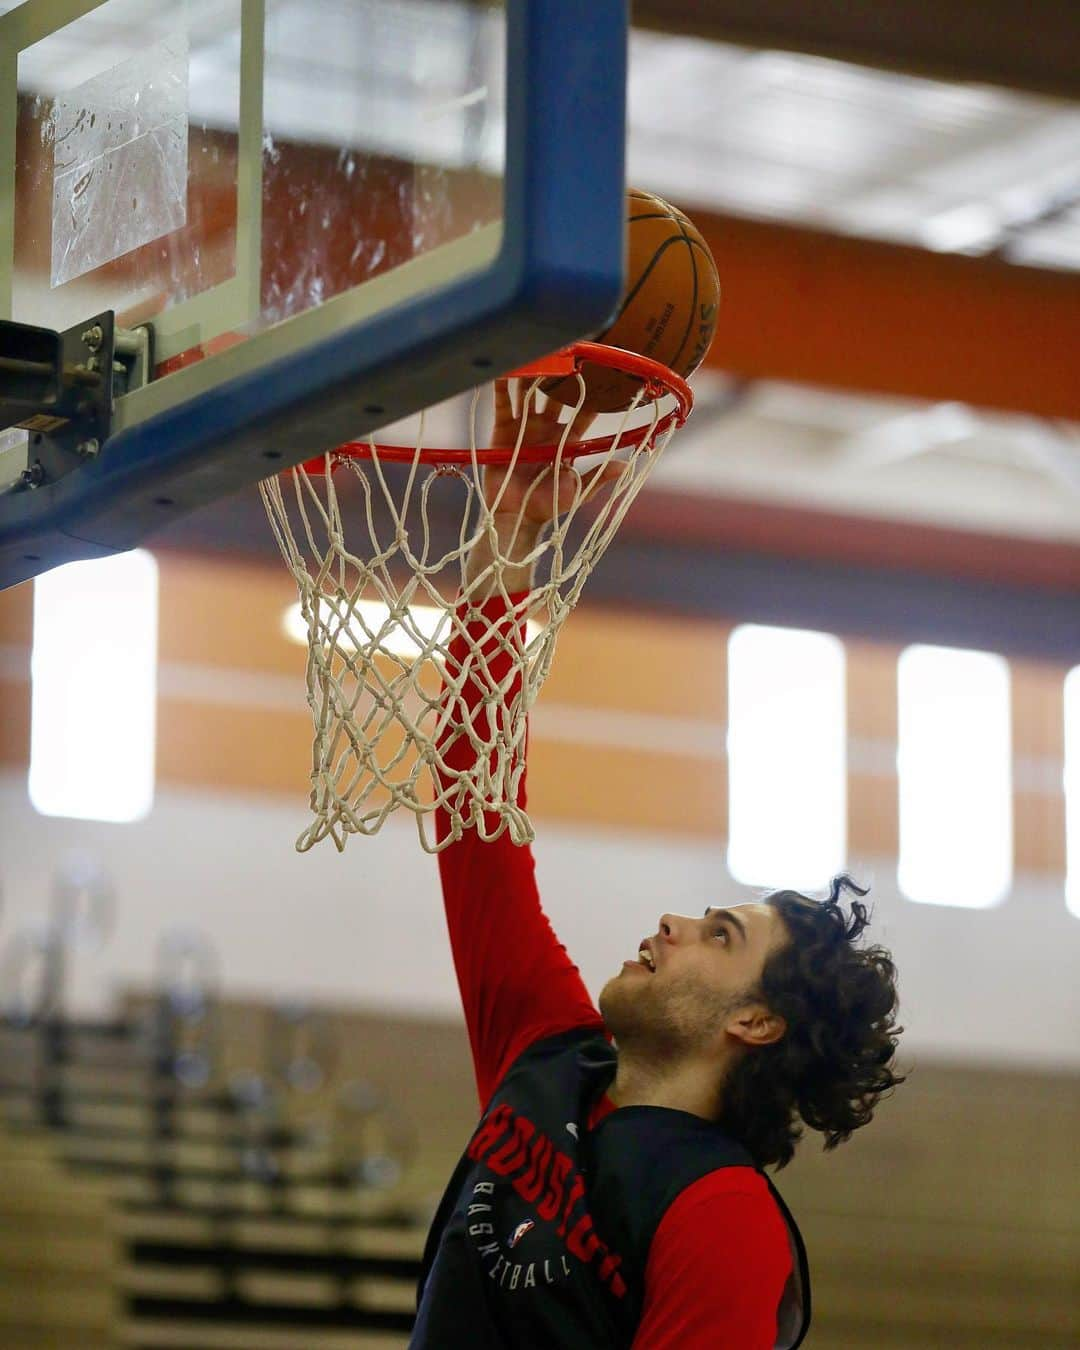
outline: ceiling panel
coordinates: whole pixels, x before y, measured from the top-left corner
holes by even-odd
[[[635,30],[631,48],[629,111],[629,172],[633,183],[692,206],[796,222],[836,231],[967,253],[997,252],[1038,266],[1077,268],[1080,247],[1080,127],[1080,110],[1069,103],[981,86],[953,84],[871,70],[823,58],[746,49],[695,39]]]
[[[1080,544],[1080,427],[1024,417],[985,413],[960,404],[869,398],[763,380],[734,393],[729,383],[705,371],[694,380],[697,404],[693,417],[675,438],[654,476],[654,486],[701,495],[712,494],[817,510],[1041,540]]]

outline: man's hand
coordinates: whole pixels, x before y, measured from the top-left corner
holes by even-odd
[[[585,497],[619,476],[624,466],[612,462],[582,476],[583,488],[578,473],[567,464],[559,470],[556,493],[550,464],[526,463],[515,467],[489,466],[484,469],[482,486],[485,503],[494,510],[493,517],[501,555],[522,565],[505,568],[504,581],[507,591],[520,591],[531,587],[533,564],[523,562],[535,548],[542,531],[557,516],[570,509],[579,493]],[[582,440],[595,420],[595,414],[579,413],[569,429],[558,419],[563,406],[546,399],[544,408],[539,408],[540,396],[531,397],[527,414],[523,407],[515,413],[509,379],[495,381],[494,419],[490,446],[513,449],[521,435],[521,446],[559,445],[565,435],[568,442]],[[494,561],[489,540],[482,540],[474,547],[467,564],[467,580],[473,581]],[[527,396],[528,383],[519,381],[518,396],[522,404]],[[525,415],[524,431],[520,419]]]
[[[557,499],[550,481],[540,484],[530,495],[529,488],[543,474],[551,477],[548,465],[522,464],[509,471],[501,467],[488,467],[484,473],[484,497],[490,507],[502,488],[496,513],[518,516],[524,502],[524,520],[543,526],[570,508],[578,491],[577,474],[568,464],[560,469]],[[568,444],[584,440],[597,415],[583,411],[574,417],[569,430],[558,418],[563,406],[547,399],[544,408],[539,408],[539,394],[531,398],[523,435],[521,431],[521,412],[514,412],[509,380],[495,381],[495,405],[491,447],[507,448],[515,446],[520,433],[522,447],[559,444],[565,435]],[[620,475],[622,465],[611,463],[584,475],[584,493],[589,496],[604,483],[613,481]],[[519,400],[525,398],[528,390],[518,387]]]
[[[548,469],[545,465],[526,463],[508,471],[505,467],[489,466],[484,470],[483,481],[484,497],[489,508],[497,503],[496,514],[517,517],[524,507],[523,520],[542,528],[552,520],[554,501],[550,471],[545,482],[530,492],[531,485]],[[513,448],[521,435],[521,447],[559,444],[567,429],[557,418],[562,406],[546,400],[544,409],[539,409],[540,395],[533,396],[522,433],[521,422],[524,409],[515,414],[509,380],[497,380],[494,386],[494,419],[491,440],[491,447]],[[564,512],[572,503],[575,486],[569,473],[561,472],[558,496],[558,513]],[[578,417],[578,438],[585,435],[593,419]],[[519,386],[518,399],[523,401],[527,391]]]

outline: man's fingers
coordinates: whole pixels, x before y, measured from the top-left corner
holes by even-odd
[[[587,407],[583,407],[571,420],[570,431],[569,435],[571,440],[577,441],[584,440],[599,414],[589,411]]]
[[[613,461],[581,474],[581,502],[587,501],[597,492],[608,485],[614,484],[621,476],[626,468],[625,464],[620,461]],[[565,469],[560,473],[559,492],[560,510],[569,509],[575,494],[575,483],[571,470]]]
[[[494,380],[494,413],[496,421],[509,420],[514,420],[514,413],[509,379]]]
[[[613,483],[619,479],[627,466],[619,460],[601,466],[592,472],[586,487],[586,495],[590,494],[607,484]]]

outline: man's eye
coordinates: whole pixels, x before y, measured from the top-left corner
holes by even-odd
[[[724,928],[719,928],[716,933],[715,936],[723,938],[726,943],[729,938],[728,931]]]

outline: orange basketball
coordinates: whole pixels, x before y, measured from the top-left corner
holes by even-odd
[[[700,365],[714,337],[720,291],[717,269],[711,251],[698,230],[684,214],[653,194],[630,188],[627,200],[628,277],[623,301],[612,323],[594,339],[656,359],[685,378]],[[592,412],[611,412],[627,408],[641,386],[634,377],[586,362],[581,371],[587,386],[585,409]],[[543,384],[544,393],[561,404],[576,405],[580,391],[576,377],[562,377]]]

